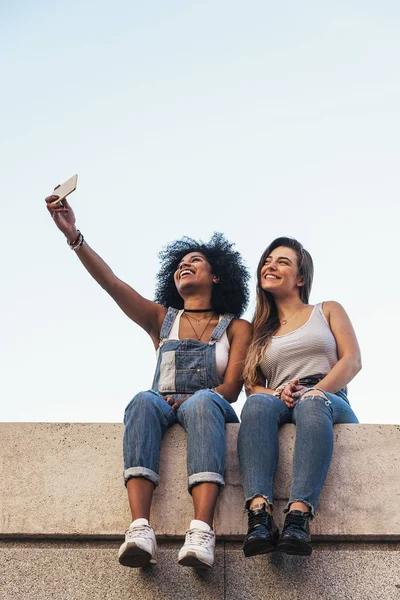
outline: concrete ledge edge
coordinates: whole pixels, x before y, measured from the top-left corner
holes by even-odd
[[[0,542],[44,542],[48,541],[61,542],[117,542],[122,543],[124,536],[112,534],[108,535],[70,534],[17,534],[8,533],[6,534],[0,534]],[[317,535],[312,535],[312,544],[325,544],[356,543],[361,544],[396,543],[400,543],[400,535]],[[241,543],[244,539],[245,535],[217,535],[216,542]],[[156,535],[157,539],[157,543],[182,542],[185,537],[180,535]]]

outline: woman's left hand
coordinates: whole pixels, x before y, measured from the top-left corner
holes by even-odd
[[[296,390],[293,394],[293,398],[295,401],[296,403],[299,399],[300,400],[304,393],[306,393],[310,388],[307,387],[302,385],[298,385],[296,386]]]
[[[166,396],[165,399],[166,401],[176,413],[179,408],[189,397],[189,396],[183,397],[185,398],[176,399],[172,396]]]

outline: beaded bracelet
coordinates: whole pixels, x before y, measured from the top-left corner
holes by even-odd
[[[71,242],[67,239],[67,244],[71,247],[75,245],[79,242],[81,234],[80,230],[77,230],[78,235],[77,236],[75,240]]]
[[[283,391],[287,384],[288,385],[290,384],[286,383],[284,384],[282,384],[276,388],[275,393],[274,391],[273,395],[280,399]]]
[[[69,245],[70,249],[75,251],[79,251],[82,246],[84,242],[84,237],[82,233],[78,230],[78,236],[73,242],[69,242],[69,240],[67,240],[67,244]]]
[[[77,252],[80,250],[83,245],[84,241],[84,237],[85,236],[81,235],[81,238],[77,246],[73,247],[73,250]]]

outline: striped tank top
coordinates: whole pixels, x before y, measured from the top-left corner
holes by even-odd
[[[322,303],[315,305],[307,322],[299,328],[287,334],[272,337],[271,341],[267,348],[266,353],[260,364],[260,368],[266,379],[266,387],[273,389],[296,378],[307,378],[318,374],[317,380],[321,380],[333,367],[338,361],[336,342],[322,309]]]

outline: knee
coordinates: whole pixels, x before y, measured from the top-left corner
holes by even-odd
[[[134,396],[134,398],[130,401],[125,410],[124,421],[125,422],[134,415],[135,415],[139,412],[145,412],[157,405],[160,399],[154,392],[150,391],[143,391],[145,392],[140,392]]]
[[[331,402],[326,394],[322,390],[316,389],[311,389],[304,393],[301,397],[296,406],[296,408],[303,407],[308,407],[313,410],[316,406],[324,406],[329,407]]]
[[[274,396],[267,394],[253,394],[248,397],[244,405],[241,415],[242,422],[245,420],[255,420],[264,419],[274,411],[274,407],[276,402],[282,403],[279,399]]]
[[[325,393],[322,391],[318,389],[310,389],[302,395],[301,400],[301,401],[307,398],[314,397],[312,398],[318,397],[322,398],[326,400],[328,399]]]
[[[316,389],[312,389],[303,394],[302,396],[295,406],[294,412],[297,420],[300,415],[304,415],[306,419],[310,414],[324,413],[331,414],[331,401],[323,391]]]
[[[194,414],[198,417],[205,416],[211,411],[217,407],[216,396],[212,391],[208,390],[199,390],[184,402],[182,406],[186,414]]]

